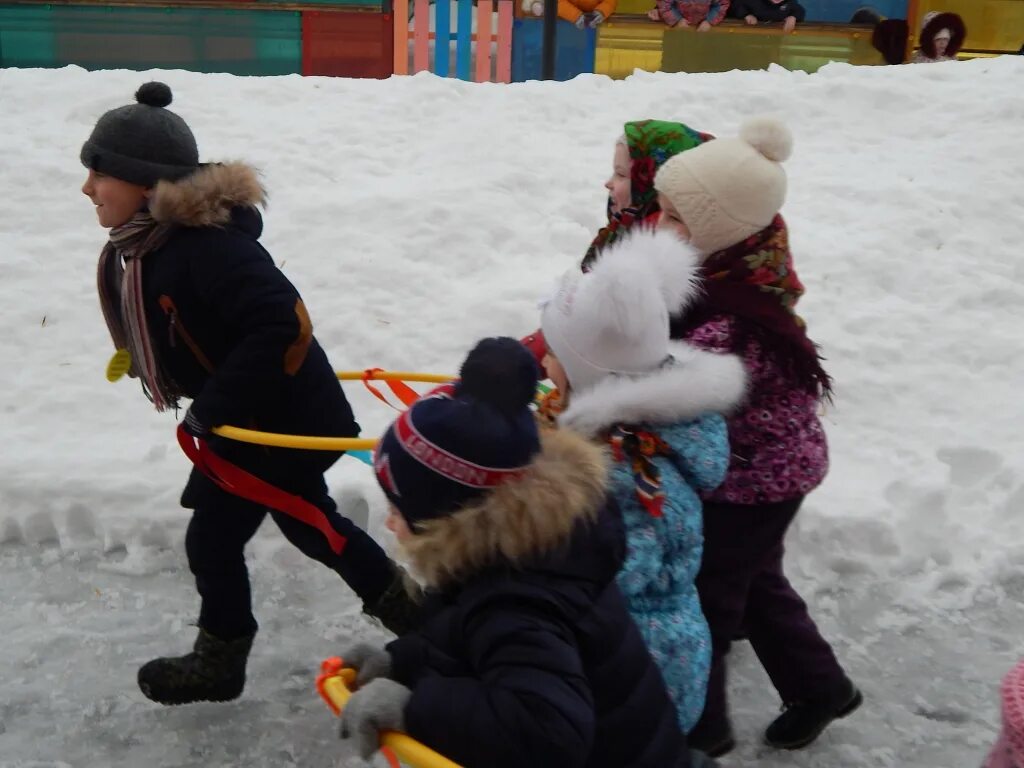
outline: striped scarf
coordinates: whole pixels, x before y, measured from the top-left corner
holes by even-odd
[[[662,487],[660,470],[654,462],[654,458],[660,456],[672,456],[676,453],[668,444],[654,432],[620,424],[613,427],[607,432],[607,439],[616,461],[630,463],[637,497],[643,507],[654,517],[662,517],[665,493]]]
[[[145,312],[142,275],[142,261],[144,256],[164,245],[169,231],[169,226],[157,223],[147,209],[139,212],[127,223],[111,229],[110,238],[100,254],[97,273],[97,284],[102,312],[116,349],[129,351],[131,361],[130,376],[140,378],[144,392],[158,411],[177,408],[179,393],[163,369],[148,329]]]

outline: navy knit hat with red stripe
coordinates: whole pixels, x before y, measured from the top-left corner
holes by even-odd
[[[538,368],[527,348],[512,338],[483,339],[470,353],[462,367],[458,382],[438,388],[416,402],[394,422],[379,442],[374,460],[378,483],[413,531],[418,522],[448,516],[504,483],[518,479],[541,449],[536,421],[530,408],[538,380]]]

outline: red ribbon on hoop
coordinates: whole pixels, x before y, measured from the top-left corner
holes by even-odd
[[[420,398],[419,394],[405,383],[399,380],[386,380],[386,384],[394,395],[408,408]],[[374,374],[385,371],[380,368],[365,369],[362,379],[364,386],[376,397],[388,406],[400,411],[403,410],[393,406],[372,382]]]
[[[177,433],[179,445],[195,467],[223,490],[231,494],[286,514],[321,531],[327,539],[332,551],[340,555],[348,540],[332,527],[324,512],[306,499],[287,492],[253,475],[214,453],[205,440],[193,438],[185,429],[183,425],[179,425]]]

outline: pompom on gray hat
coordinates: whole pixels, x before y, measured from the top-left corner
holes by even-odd
[[[149,82],[140,87],[135,95],[137,103],[110,110],[101,117],[81,150],[80,157],[82,164],[92,170],[131,183],[151,187],[161,180],[176,181],[194,172],[199,166],[198,149],[194,135],[181,117],[167,108],[172,103],[172,91],[165,83]]]

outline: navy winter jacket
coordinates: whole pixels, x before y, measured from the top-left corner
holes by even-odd
[[[263,222],[257,207],[264,196],[254,171],[243,164],[208,165],[182,181],[158,185],[150,206],[155,219],[176,225],[163,247],[145,256],[143,283],[148,326],[168,374],[185,396],[193,399],[192,412],[207,427],[230,425],[275,432],[329,436],[357,436],[359,428],[326,355],[314,337],[309,317],[299,294],[259,242]],[[214,450],[268,480],[298,493],[338,459],[339,453],[270,449],[213,438]]]
[[[413,690],[405,712],[406,730],[413,736],[467,768],[667,768],[690,765],[685,739],[660,675],[631,617],[615,579],[625,555],[625,534],[619,510],[605,492],[606,473],[601,450],[573,433],[545,432],[541,454],[515,490],[499,488],[480,502],[432,525],[404,544],[411,560],[430,586],[422,628],[391,643],[392,677]],[[521,552],[513,559],[498,553]]]

